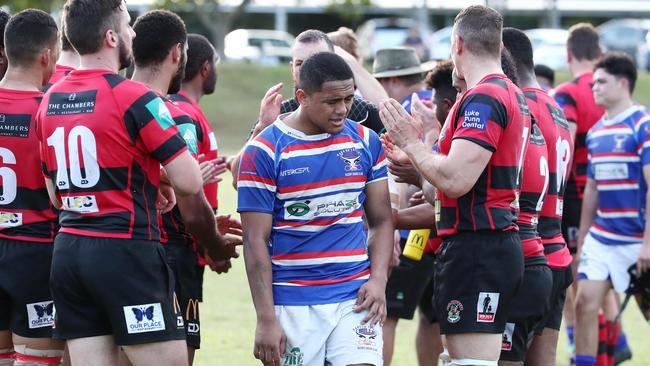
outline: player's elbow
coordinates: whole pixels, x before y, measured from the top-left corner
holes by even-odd
[[[456,199],[468,193],[471,189],[473,185],[469,184],[463,180],[446,180],[439,188],[447,197]]]

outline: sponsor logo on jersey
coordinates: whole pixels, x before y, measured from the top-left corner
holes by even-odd
[[[53,326],[54,322],[55,310],[53,301],[44,301],[40,302],[28,304],[26,306],[29,324],[28,325],[30,329],[45,327],[49,327]]]
[[[94,195],[88,195],[86,196],[66,196],[62,197],[62,202],[64,210],[71,211],[81,213],[91,213],[100,212]]]
[[[125,306],[123,308],[127,330],[128,334],[133,334],[158,331],[165,330],[165,323],[160,302],[159,303],[146,304]]]
[[[210,145],[210,149],[211,151],[215,151],[218,150],[218,143],[215,134],[212,132],[210,132],[208,136],[209,137]]]
[[[488,105],[481,103],[476,102],[468,104],[468,105],[463,112],[463,120],[461,124],[461,128],[471,128],[481,130],[486,130],[488,121],[491,113],[492,108]]]
[[[281,171],[280,176],[282,177],[294,175],[298,175],[306,173],[310,173],[310,168],[308,167],[300,167],[293,169],[289,169]]]
[[[373,350],[376,349],[378,332],[376,331],[375,327],[368,325],[358,325],[353,329],[357,336],[357,343],[359,348],[364,349],[369,349]]]
[[[477,304],[477,322],[494,322],[496,313],[498,306],[500,293],[484,292],[479,292]]]
[[[196,335],[200,334],[200,327],[198,323],[194,323],[188,322],[187,327],[187,333],[189,334]]]
[[[314,198],[310,200],[298,201],[289,201],[285,202],[285,217],[300,217],[304,219],[312,219],[324,216],[336,216],[353,212],[361,207],[356,193],[352,192],[348,192],[322,197]]]
[[[190,123],[184,123],[177,126],[179,131],[185,142],[191,154],[198,154],[198,142],[196,130],[196,126]]]
[[[304,354],[300,349],[299,347],[293,347],[290,351],[289,353],[285,353],[284,356],[283,362],[283,366],[303,366]]]
[[[461,313],[463,309],[463,306],[461,302],[456,300],[453,300],[448,303],[446,308],[448,313],[447,316],[447,321],[450,323],[457,323],[461,318]]]
[[[165,130],[171,126],[176,125],[169,110],[161,98],[156,98],[144,105],[154,118],[156,120],[163,130]]]
[[[296,202],[288,206],[287,206],[286,210],[287,212],[287,216],[293,216],[300,217],[305,215],[309,213],[310,209],[309,205],[310,201],[308,200],[304,202]]]
[[[12,137],[27,138],[29,134],[31,120],[32,116],[28,114],[0,114],[0,136]]]
[[[502,348],[501,346],[502,351],[511,351],[512,349],[512,339],[515,327],[515,323],[506,323],[504,332],[502,336]]]
[[[22,213],[4,212],[0,211],[0,228],[7,228],[21,226],[23,222],[22,217]]]
[[[61,115],[82,114],[93,113],[95,108],[97,91],[95,90],[71,93],[51,93],[46,114],[47,115]]]
[[[594,165],[594,175],[596,180],[623,180],[629,177],[628,165],[625,163],[600,163]]]

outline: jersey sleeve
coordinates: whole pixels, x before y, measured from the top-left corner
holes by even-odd
[[[238,177],[238,212],[251,212],[273,213],[276,191],[275,156],[275,148],[270,142],[260,135],[247,144],[241,159]]]
[[[199,116],[199,127],[201,130],[201,139],[199,142],[199,154],[204,155],[204,160],[212,160],[218,158],[218,147],[216,137],[207,120],[201,116]],[[204,192],[208,201],[213,209],[217,209],[218,205],[218,183],[213,183],[204,185]]]
[[[587,176],[590,179],[595,179],[595,175],[593,169],[591,154],[591,152],[587,147]],[[585,141],[586,146],[588,147],[590,144],[591,137],[591,133],[588,132]]]
[[[159,97],[152,91],[148,91],[126,108],[124,116],[126,127],[132,140],[140,139],[148,152],[164,166],[180,154],[188,149],[187,145],[181,136],[169,109],[163,99]]]
[[[36,136],[39,141],[39,154],[41,162],[41,169],[42,173],[45,178],[51,178],[49,173],[50,169],[48,167],[47,160],[47,143],[45,138],[42,133],[42,127],[41,129],[42,121],[42,115],[41,111],[43,107],[42,108],[42,104],[37,111],[34,121],[35,125]]]
[[[378,136],[374,131],[369,130],[366,132],[370,134],[369,139],[369,147],[371,152],[372,162],[372,166],[368,173],[367,184],[382,180],[387,179],[387,162],[384,149]]]
[[[643,166],[650,164],[650,116],[645,116],[639,120],[635,127],[636,137],[636,141],[638,141],[638,152]]]
[[[554,98],[563,111],[566,119],[568,122],[577,123],[578,119],[577,112],[577,104],[575,99],[573,95],[565,88],[559,88],[554,94]]]
[[[452,139],[464,139],[475,143],[491,152],[495,152],[499,141],[508,122],[507,110],[504,104],[497,99],[489,95],[476,93],[468,95],[463,101],[456,116],[456,126]]]

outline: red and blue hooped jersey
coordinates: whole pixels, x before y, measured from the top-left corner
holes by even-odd
[[[368,128],[347,119],[344,128],[339,134],[306,135],[288,126],[279,119],[247,145],[240,164],[238,183],[238,212],[265,212],[273,216],[272,229],[268,247],[272,262],[274,300],[276,305],[308,305],[336,303],[356,298],[358,290],[369,277],[370,271],[367,242],[368,237],[364,222],[365,186],[387,179],[386,158],[378,136]]]
[[[596,181],[598,193],[598,211],[589,232],[598,241],[607,245],[620,245],[641,244],[644,234],[647,184],[643,176],[643,167],[650,163],[650,119],[643,106],[633,106],[611,120],[603,118],[594,125],[587,134],[586,141],[589,154],[588,177]]]

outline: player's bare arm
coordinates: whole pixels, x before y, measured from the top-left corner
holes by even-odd
[[[421,125],[416,122],[396,101],[391,99],[381,103],[380,115],[390,134],[393,142],[406,153],[414,165],[426,180],[452,198],[460,197],[470,191],[487,165],[492,153],[484,148],[472,142],[460,139],[453,141],[449,155],[446,156],[432,152],[420,139]]]
[[[391,259],[393,250],[393,226],[387,181],[369,183],[366,187],[366,199],[364,207],[369,229],[369,247],[371,262],[371,271],[369,280],[359,289],[355,312],[368,309],[368,313],[363,322],[369,322],[373,326],[378,323],[383,324],[386,317],[386,307],[385,288],[388,276],[389,263]]]
[[[186,151],[164,166],[175,192],[178,206],[188,231],[196,237],[198,243],[204,246],[209,256],[214,260],[224,260],[238,256],[233,245],[228,245],[224,239],[217,231],[214,220],[214,215],[202,189],[203,182],[197,161]]]
[[[267,248],[272,226],[272,214],[253,212],[241,212],[242,227],[246,228],[243,235],[244,247],[244,258],[249,285],[257,317],[254,348],[254,356],[265,364],[280,364],[280,358],[285,349],[286,337],[275,316],[272,283],[271,259]]]
[[[369,71],[365,69],[361,63],[353,56],[339,46],[335,46],[335,53],[343,58],[353,71],[356,86],[363,96],[363,98],[373,103],[377,104],[389,97],[388,96],[385,90]]]
[[[45,182],[49,197],[53,205],[56,209],[61,209],[62,204],[61,203],[57,197],[55,191],[54,185],[51,179],[46,177]]]
[[[637,264],[638,271],[641,273],[650,270],[650,225],[645,225],[643,240],[643,245],[642,245]],[[650,165],[645,165],[643,168],[643,175],[646,182],[650,181]],[[648,207],[648,203],[650,203],[650,192],[646,192],[646,207]],[[650,218],[650,213],[646,209],[645,216],[645,222],[648,223]]]
[[[435,207],[426,202],[415,206],[398,210],[396,228],[401,229],[410,229],[435,228]]]
[[[594,179],[588,178],[584,189],[580,223],[578,240],[577,244],[579,253],[584,239],[588,233],[591,226],[596,216],[599,201],[596,181]]]

